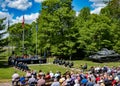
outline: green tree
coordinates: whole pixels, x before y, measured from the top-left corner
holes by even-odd
[[[112,35],[112,40],[111,40],[113,47],[114,50],[120,53],[120,38],[119,37],[120,33],[119,35],[120,27],[120,0],[113,0],[109,3],[108,4],[106,7],[101,10],[101,14],[104,15],[105,15],[112,19],[112,27],[111,25],[112,31],[111,30]]]
[[[24,28],[23,27],[22,29],[22,24],[20,23],[16,23],[18,24],[15,24],[9,27],[8,31],[9,33],[10,45],[15,47],[15,50],[16,54],[22,54],[23,48],[22,46],[23,42],[23,29],[24,29],[24,34],[25,32],[24,37],[24,42],[25,50],[24,54],[29,53],[30,53],[31,48],[29,47],[32,45],[31,42],[31,28],[30,30],[31,26],[27,24],[25,24]]]
[[[71,7],[72,0],[46,0],[46,1],[42,3],[42,9],[41,14],[38,19],[39,27],[39,31],[37,31],[41,34],[39,35],[40,43],[39,41],[41,47],[42,45],[42,49],[43,51],[46,50],[46,49],[51,51],[53,55],[60,55],[64,56],[65,55],[69,55],[76,50],[73,49],[74,45],[74,43],[72,39],[73,33],[74,33],[74,29],[72,28],[74,25],[75,13],[76,12],[72,10],[72,5]]]
[[[101,14],[106,14],[107,17],[109,15],[113,20],[113,18],[120,19],[120,0],[111,0],[106,7],[101,10]]]
[[[6,18],[2,18],[4,19],[0,19],[0,53],[3,53],[5,50],[2,48],[7,45],[7,38],[4,38],[4,37],[7,32],[5,30],[5,24],[3,24],[3,23]]]
[[[113,40],[112,42],[113,38],[112,34],[113,30],[112,32],[113,29],[112,26],[114,25],[111,19],[108,17],[104,15],[91,14],[90,16],[90,14],[88,15],[84,18],[81,14],[85,14],[83,13],[82,12],[84,12],[87,13],[84,11],[83,10],[85,10],[89,12],[91,11],[89,11],[85,9],[81,10],[83,11],[81,12],[80,13],[77,19],[77,22],[79,22],[78,31],[79,29],[79,34],[78,41],[79,45],[78,48],[80,48],[86,51],[88,51],[89,54],[91,50],[92,51],[97,51],[104,47],[109,49],[113,49]]]

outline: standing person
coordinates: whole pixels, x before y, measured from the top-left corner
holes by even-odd
[[[60,83],[59,83],[57,78],[55,78],[53,84],[52,82],[51,86],[60,86]]]

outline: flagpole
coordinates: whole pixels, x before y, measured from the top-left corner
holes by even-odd
[[[10,56],[10,46],[8,41],[8,56]],[[9,17],[8,19],[8,31],[9,29],[9,24],[10,26]]]
[[[24,54],[24,27],[23,29],[23,56]]]
[[[37,54],[37,30],[36,32],[36,56]]]
[[[37,38],[38,36],[37,35],[38,27],[36,23],[36,56],[37,54]]]
[[[24,54],[24,14],[23,17],[22,25],[23,31],[23,46],[22,44],[23,50],[23,56]]]

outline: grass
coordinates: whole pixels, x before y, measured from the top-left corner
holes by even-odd
[[[75,60],[77,61],[72,61],[74,62],[74,66],[75,68],[79,68],[81,66],[79,65],[84,65],[86,62],[88,65],[88,69],[92,66],[99,66],[103,67],[105,65],[110,67],[115,66],[120,66],[120,62],[111,62],[99,63],[90,61],[80,60]]]
[[[60,71],[62,74],[66,72],[66,70],[70,70],[69,69],[64,67],[52,64],[46,64],[48,65],[44,65],[34,66],[30,66],[30,68],[37,71],[38,73],[39,70],[43,70],[41,71],[45,72],[45,74],[50,71],[53,71],[51,72],[56,73],[56,71]]]
[[[6,65],[7,61],[5,60],[0,60],[0,82],[2,82],[11,81],[11,77],[14,72],[17,71],[20,75],[20,76],[24,74],[25,74],[25,72],[21,72],[21,71],[12,67],[10,67]],[[43,72],[47,73],[49,71],[53,71],[55,74],[56,71],[60,71],[62,74],[65,73],[66,70],[68,70],[68,68],[65,68],[65,67],[52,64],[48,64],[42,65],[38,64],[40,65],[29,65],[29,68],[33,70],[36,70],[37,72],[41,69]],[[106,65],[110,67],[113,66],[119,66],[120,64],[119,62],[112,62],[102,63],[98,63],[90,61],[80,60],[76,60],[72,62],[74,62],[74,67],[76,68],[80,68],[80,65],[84,65],[86,62],[88,65],[88,69],[92,66],[102,66]],[[48,58],[48,63],[52,63],[54,58]]]
[[[25,74],[26,73],[22,72],[19,70],[12,67],[7,67],[9,68],[0,68],[0,82],[9,81],[11,81],[12,74],[16,71],[17,72],[21,75]]]

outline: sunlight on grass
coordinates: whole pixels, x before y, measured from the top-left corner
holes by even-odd
[[[66,72],[66,70],[69,70],[69,68],[66,68],[62,66],[52,64],[48,64],[46,65],[42,65],[34,66],[30,66],[30,69],[36,70],[38,72],[40,70],[41,70],[46,73],[50,71],[53,71],[51,72],[56,73],[56,71],[60,71],[62,74]]]

